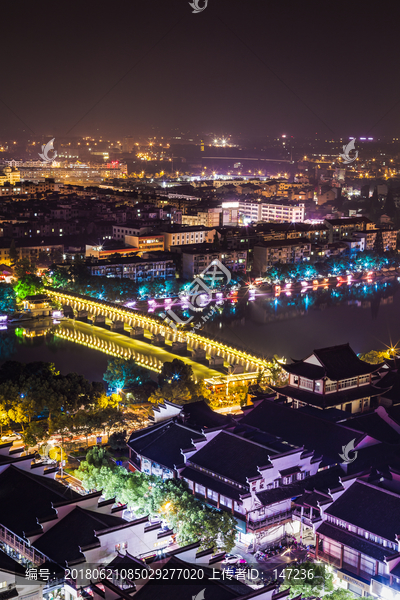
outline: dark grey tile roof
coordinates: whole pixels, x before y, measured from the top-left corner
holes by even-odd
[[[66,500],[81,499],[81,495],[56,481],[47,477],[33,474],[10,465],[0,475],[0,522],[19,536],[23,537],[25,533],[38,529],[37,519],[44,519],[48,517],[56,517],[56,512],[52,507],[52,503],[58,503]]]
[[[316,452],[317,456],[323,456],[327,464],[335,464],[339,462],[338,454],[342,452],[342,446],[347,444],[355,438],[361,438],[362,434],[347,427],[305,413],[300,410],[294,410],[288,406],[267,400],[263,400],[241,418],[240,422],[267,432],[271,432],[290,443]]]
[[[363,432],[380,441],[388,443],[398,444],[400,441],[400,434],[395,431],[389,424],[380,417],[378,413],[374,412],[348,418],[340,422],[341,424],[346,425],[361,432]]]
[[[188,449],[193,446],[192,441],[204,437],[199,432],[168,420],[167,423],[156,425],[134,433],[128,442],[128,446],[137,453],[170,469],[174,469],[175,466],[183,464],[184,458],[181,452],[182,449]]]
[[[5,571],[11,573],[20,575],[25,576],[26,568],[4,552],[0,550],[0,571]]]
[[[400,403],[400,373],[392,371],[382,377],[382,379],[375,384],[378,389],[382,389],[382,396],[391,400],[395,404]]]
[[[340,488],[341,486],[339,478],[345,475],[344,471],[339,466],[323,470],[310,477],[288,485],[283,485],[279,487],[256,493],[257,497],[265,506],[290,498],[295,498],[301,496],[305,490],[317,490],[328,493],[329,490]]]
[[[280,363],[283,369],[287,372],[291,374],[301,376],[313,380],[317,380],[322,379],[325,375],[325,371],[324,367],[308,363],[301,361],[289,364]]]
[[[234,581],[210,580],[213,576],[213,571],[203,565],[195,565],[184,562],[177,557],[171,557],[159,564],[157,562],[150,564],[151,568],[155,570],[158,566],[169,571],[173,569],[184,569],[190,567],[192,577],[182,585],[173,584],[172,575],[160,584],[151,580],[141,587],[134,596],[135,600],[154,600],[160,598],[163,600],[176,600],[183,597],[189,599],[196,598],[205,589],[204,597],[208,600],[231,600],[243,598],[247,598],[250,594],[253,595],[254,590],[243,583],[239,580],[234,579]],[[195,572],[201,569],[203,570],[203,574],[196,577]]]
[[[229,416],[220,414],[214,411],[203,401],[199,401],[197,402],[189,403],[183,406],[182,412],[179,418],[184,415],[184,424],[188,427],[201,431],[203,428],[207,429],[209,428],[222,427],[230,423],[233,420]]]
[[[275,453],[268,448],[223,431],[221,431],[200,450],[190,457],[190,462],[245,485],[247,484],[247,478],[261,475],[256,468],[270,465],[269,456]]]
[[[358,357],[348,344],[344,344],[331,347],[314,350],[314,353],[324,366],[328,377],[334,381],[353,377],[364,374],[368,374],[378,370],[384,364],[372,364],[362,361]]]
[[[349,532],[344,529],[335,526],[324,521],[317,529],[317,533],[327,537],[355,550],[382,562],[386,556],[396,553],[394,551],[369,541],[363,538]]]
[[[385,490],[359,480],[356,480],[326,511],[327,514],[366,530],[378,536],[392,541],[396,541],[396,535],[400,534],[400,495]]]
[[[70,561],[78,560],[84,556],[79,548],[92,545],[100,545],[99,540],[95,533],[114,527],[121,527],[127,525],[127,521],[119,517],[88,510],[80,507],[77,507],[73,510],[35,541],[35,547],[51,559],[62,565]]]

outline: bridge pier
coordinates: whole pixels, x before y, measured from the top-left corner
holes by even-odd
[[[186,333],[179,331],[175,331],[153,318],[116,305],[114,307],[93,298],[78,298],[68,293],[61,293],[55,290],[49,290],[49,294],[59,300],[63,306],[64,314],[71,317],[76,312],[79,320],[90,315],[92,322],[101,325],[108,319],[119,324],[110,326],[112,331],[123,331],[120,323],[127,324],[131,329],[130,334],[134,339],[136,335],[131,332],[136,329],[138,334],[147,331],[160,341],[171,341],[175,350],[189,346],[194,357],[203,357],[207,355],[218,358],[218,362],[226,360],[232,364],[239,365],[245,370],[254,371],[259,371],[267,366],[266,361],[259,361],[249,354],[237,351],[227,345],[217,343],[207,338],[193,332]],[[103,344],[94,337],[89,338],[83,342],[88,343],[104,348]],[[111,345],[107,346],[109,352],[120,355],[121,349]],[[75,339],[83,339],[76,336]],[[141,357],[142,363],[145,357]]]
[[[111,323],[110,330],[116,332],[124,332],[124,321],[120,320],[116,320]]]

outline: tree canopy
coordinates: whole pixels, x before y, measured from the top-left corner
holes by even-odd
[[[33,446],[39,441],[45,439],[51,434],[58,433],[67,439],[75,434],[82,434],[88,437],[91,433],[111,428],[116,425],[123,426],[125,421],[124,414],[117,409],[121,398],[117,396],[106,396],[103,384],[96,382],[91,383],[81,375],[74,373],[62,375],[56,370],[54,364],[42,362],[22,363],[15,361],[6,361],[0,368],[0,408],[1,424],[6,425],[13,423],[20,425],[25,442],[28,446]]]
[[[16,293],[12,285],[5,283],[0,283],[0,314],[13,313],[16,309]]]
[[[158,379],[160,387],[151,394],[148,401],[154,403],[159,403],[167,400],[180,405],[208,398],[210,394],[203,381],[197,382],[195,380],[192,366],[179,359],[173,359],[173,361],[164,363]]]
[[[176,534],[178,543],[185,544],[200,540],[202,548],[220,548],[227,551],[231,550],[235,544],[236,530],[236,519],[228,512],[211,507],[196,499],[184,481],[175,479],[165,480],[139,472],[130,472],[111,463],[107,453],[102,450],[93,448],[87,452],[86,460],[82,462],[75,474],[82,482],[83,487],[88,490],[102,490],[105,498],[114,498],[118,501],[125,503],[137,514],[158,514]]]
[[[326,599],[325,593],[333,591],[333,574],[328,570],[324,564],[319,564],[308,561],[295,565],[294,569],[291,565],[285,568],[283,573],[279,573],[283,580],[283,574],[285,578],[282,585],[285,588],[290,586],[290,593],[289,597],[293,598],[300,595],[303,598],[314,596],[320,597],[323,592]],[[296,579],[294,571],[301,570]]]
[[[33,295],[41,292],[44,284],[41,277],[36,275],[36,265],[28,258],[23,258],[16,261],[14,268],[14,275],[18,278],[17,282],[13,285],[14,291],[19,300],[23,300],[28,295]]]
[[[126,359],[118,357],[113,357],[108,360],[107,369],[104,374],[103,378],[109,385],[112,389],[123,389],[137,385],[142,385],[150,381],[150,375],[148,370],[140,366],[132,359]]]

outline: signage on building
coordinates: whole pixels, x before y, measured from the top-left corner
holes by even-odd
[[[143,472],[149,475],[151,474],[151,462],[149,459],[143,458],[142,458],[142,469],[141,467],[142,472]]]
[[[369,593],[370,591],[370,585],[357,578],[350,576],[338,570],[337,574],[338,578],[349,583],[359,587],[360,588]]]

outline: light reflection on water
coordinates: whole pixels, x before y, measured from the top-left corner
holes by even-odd
[[[223,314],[204,327],[203,332],[226,342],[269,356],[276,354],[287,357],[302,358],[314,349],[349,342],[356,352],[366,352],[372,349],[378,349],[400,340],[400,284],[395,280],[370,284],[360,283],[333,288],[301,291],[292,291],[290,296],[283,292],[277,297],[270,295],[257,296],[254,301],[239,302],[233,315],[225,314],[229,308],[232,314],[232,307],[226,307]]]
[[[396,281],[370,284],[362,283],[331,288],[314,290],[310,288],[302,292],[293,290],[290,296],[284,292],[277,297],[270,295],[256,296],[255,301],[248,298],[233,302],[228,299],[221,308],[223,314],[215,316],[200,332],[226,342],[236,347],[270,356],[302,358],[316,348],[349,342],[356,352],[364,352],[394,344],[400,339],[400,284]],[[79,345],[48,332],[44,335],[30,338],[21,334],[21,330],[9,326],[8,331],[0,331],[0,362],[7,360],[16,360],[24,362],[39,361],[53,362],[63,374],[74,371],[82,374],[92,381],[101,381],[107,366],[107,355],[89,347]]]

